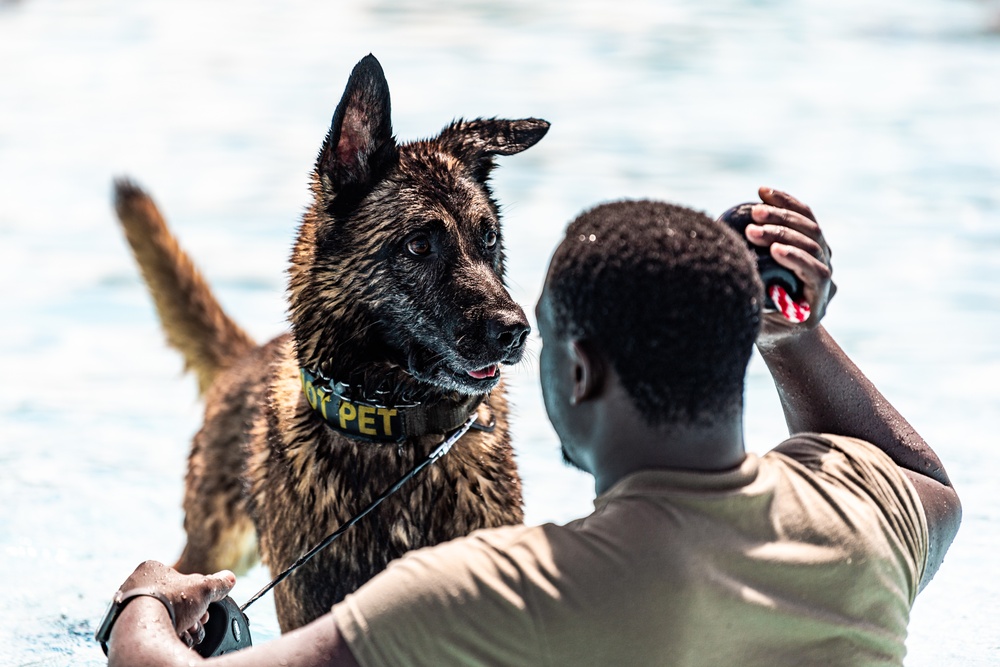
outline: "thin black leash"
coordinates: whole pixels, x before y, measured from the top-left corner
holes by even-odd
[[[302,566],[385,500],[426,467],[445,455],[460,438],[472,428],[487,432],[493,431],[496,421],[494,416],[488,425],[477,424],[478,413],[474,412],[468,419],[412,469],[387,489],[356,515],[299,558],[290,566],[266,585],[238,609],[243,613],[251,605],[275,586],[289,576],[293,571]]]

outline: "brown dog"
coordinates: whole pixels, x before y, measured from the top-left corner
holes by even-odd
[[[243,571],[261,557],[276,575],[408,471],[472,413],[493,430],[469,430],[447,454],[274,590],[281,630],[297,628],[319,616],[406,551],[454,538],[479,528],[522,522],[521,491],[507,432],[507,408],[498,366],[519,362],[529,327],[523,312],[504,288],[502,243],[498,210],[487,183],[495,156],[519,153],[539,141],[549,128],[546,121],[484,119],[454,122],[433,139],[397,145],[391,131],[389,93],[379,62],[368,55],[353,70],[312,174],[313,203],[303,218],[292,255],[288,296],[291,332],[259,347],[224,313],[193,264],[171,235],[151,198],[126,180],[116,182],[116,210],[154,300],[169,343],[180,350],[197,377],[206,402],[204,424],[192,441],[184,503],[187,544],[176,567],[184,572]]]

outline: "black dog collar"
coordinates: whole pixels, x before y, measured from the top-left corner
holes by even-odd
[[[306,369],[300,369],[300,375],[305,396],[311,408],[325,420],[331,427],[352,437],[379,442],[399,442],[409,437],[431,434],[442,434],[457,428],[465,422],[483,399],[483,395],[458,404],[437,404],[428,406],[420,403],[404,405],[390,406],[350,397],[348,386],[321,377]]]

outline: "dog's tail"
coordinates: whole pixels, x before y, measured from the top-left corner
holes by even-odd
[[[116,211],[144,279],[151,293],[169,344],[184,355],[186,368],[196,374],[201,394],[206,391],[219,371],[227,367],[236,359],[256,347],[256,343],[225,313],[199,271],[171,233],[157,207],[149,195],[128,179],[116,179],[114,186]]]

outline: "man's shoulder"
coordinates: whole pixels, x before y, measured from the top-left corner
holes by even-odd
[[[918,497],[904,471],[896,465],[888,455],[876,446],[861,439],[834,434],[802,433],[790,437],[762,457],[762,465],[775,470],[801,488],[801,482],[810,487],[842,490],[830,496],[827,491],[819,492],[830,502],[858,502],[877,507],[883,514],[896,514],[901,508],[915,516],[922,513]]]
[[[897,474],[901,474],[895,463],[880,449],[867,441],[853,437],[828,433],[798,433],[783,441],[763,457],[766,460],[785,457],[809,468],[820,468],[836,461],[848,461],[852,463],[861,463],[891,470]]]
[[[839,492],[822,494],[830,503],[861,503],[874,508],[893,525],[896,532],[917,535],[914,543],[926,541],[918,535],[926,535],[926,518],[916,491],[904,472],[887,454],[873,444],[857,438],[834,434],[802,433],[787,439],[762,458],[768,461],[770,466],[784,468],[786,476],[800,478],[810,486],[824,486],[828,489],[837,488]],[[906,526],[898,526],[901,517],[906,517]]]
[[[833,434],[806,433],[794,435],[762,458],[770,458],[772,466],[783,466],[791,477],[798,476],[805,482],[804,486],[815,486],[827,503],[836,505],[845,516],[862,516],[857,511],[861,506],[871,509],[883,531],[866,531],[867,537],[873,539],[880,534],[892,543],[894,551],[910,576],[908,586],[911,604],[926,563],[928,544],[928,532],[926,516],[918,494],[903,469],[896,465],[886,453],[869,442],[856,438]]]

